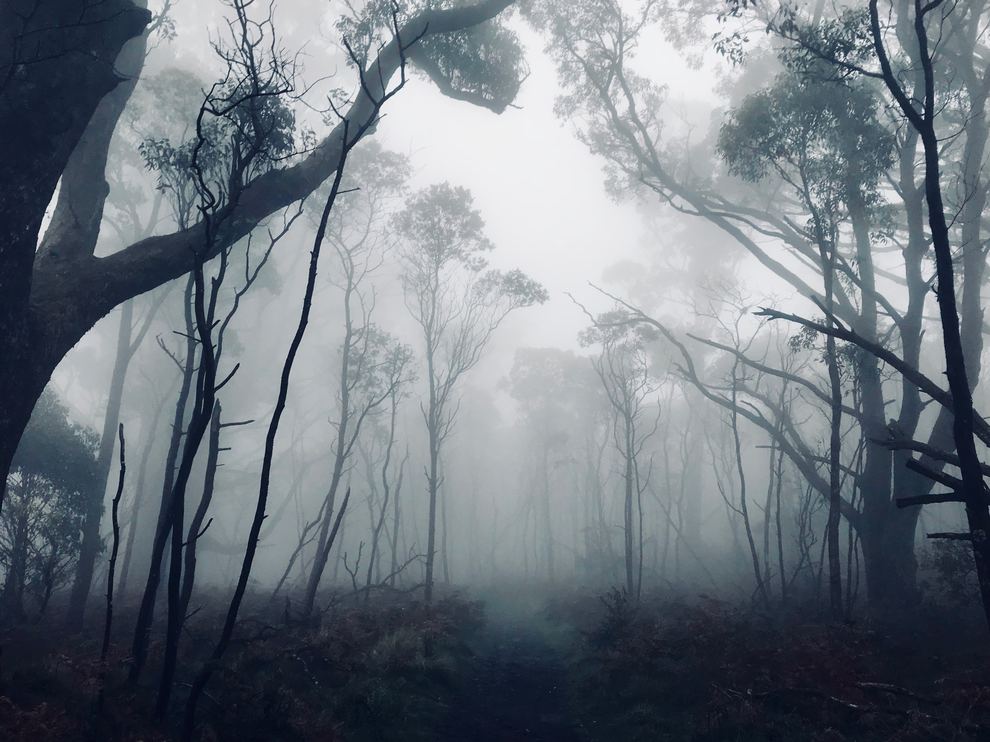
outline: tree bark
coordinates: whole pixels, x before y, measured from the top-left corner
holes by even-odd
[[[190,276],[183,294],[185,323],[186,353],[179,392],[176,400],[168,451],[166,455],[165,468],[159,512],[151,552],[149,570],[136,622],[131,652],[132,662],[128,676],[129,682],[136,683],[145,664],[158,591],[161,581],[162,563],[171,527],[170,513],[171,505],[171,496],[176,475],[176,467],[185,427],[186,414],[196,366],[196,346],[192,316],[192,295],[194,282]]]
[[[213,498],[220,451],[221,414],[222,410],[218,400],[212,412],[209,431],[208,450],[202,495],[187,532],[184,554],[184,565],[180,598],[180,615],[184,617],[188,614],[188,608],[194,586],[197,563],[197,543],[208,524],[206,518]]]

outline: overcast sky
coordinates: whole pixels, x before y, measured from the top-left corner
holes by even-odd
[[[388,106],[385,121],[377,135],[385,147],[409,155],[414,171],[413,186],[445,181],[471,189],[497,249],[491,261],[500,267],[519,267],[542,282],[551,293],[551,302],[534,316],[521,314],[510,320],[513,344],[572,346],[586,319],[564,293],[587,294],[587,281],[600,281],[606,268],[624,260],[649,260],[643,249],[663,250],[662,238],[645,229],[638,209],[633,203],[618,204],[604,191],[602,163],[574,135],[574,127],[556,116],[552,108],[559,88],[553,63],[542,53],[543,40],[517,17],[512,22],[524,42],[530,71],[514,107],[501,115],[443,97],[430,82],[417,76]],[[323,65],[339,70],[341,79],[349,74],[332,55],[338,39],[332,25],[335,15],[324,0],[291,0],[278,6],[279,30],[288,49],[305,49],[305,77],[310,81],[320,76]],[[671,105],[687,109],[710,108],[715,101],[711,69],[692,69],[676,49],[660,40],[642,50],[640,64],[664,71],[654,76],[668,86]],[[219,29],[221,5],[215,0],[180,0],[175,11],[179,37],[156,62],[198,68],[209,62],[202,37],[207,28]]]
[[[725,246],[725,254],[702,253],[694,236],[684,239],[682,229],[705,230],[700,222],[655,205],[647,209],[631,200],[618,203],[604,190],[603,162],[577,140],[574,123],[560,120],[553,109],[559,87],[554,64],[543,52],[543,40],[517,16],[511,22],[525,45],[529,74],[513,107],[501,115],[443,97],[429,81],[417,76],[389,103],[376,136],[387,149],[407,154],[413,167],[413,188],[446,180],[471,189],[496,248],[490,262],[501,268],[519,267],[545,285],[551,298],[547,305],[513,314],[495,338],[483,364],[472,375],[471,383],[493,389],[510,368],[515,348],[529,346],[577,347],[577,334],[588,320],[567,295],[569,291],[596,311],[609,308],[606,301],[587,286],[593,281],[637,300],[636,285],[655,296],[663,293],[663,283],[678,280],[667,268],[694,259],[691,284],[743,257],[739,246]],[[683,54],[657,30],[640,48],[636,63],[640,71],[667,88],[666,117],[688,119],[702,138],[710,128],[711,112],[722,104],[716,72],[725,69],[722,60],[708,50],[702,66],[688,64]],[[326,85],[353,88],[354,74],[343,66],[332,3],[321,0],[283,0],[277,6],[277,29],[286,50],[302,52],[302,79],[309,83],[327,77]],[[174,65],[194,73],[206,82],[220,72],[208,41],[224,34],[224,4],[217,0],[178,0],[173,8],[177,37],[161,44],[150,56],[145,76]],[[76,363],[101,343],[100,338],[89,337],[67,362]],[[101,336],[110,337],[109,328],[115,319],[102,322]],[[760,290],[771,289],[765,274],[760,274]],[[755,269],[744,264],[732,267],[736,272]],[[716,234],[709,242],[726,243]]]

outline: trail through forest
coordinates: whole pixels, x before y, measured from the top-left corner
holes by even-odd
[[[450,714],[439,738],[444,741],[473,740],[480,742],[509,742],[513,740],[530,740],[542,742],[575,742],[582,738],[568,709],[561,636],[556,628],[543,614],[541,603],[531,601],[519,602],[496,599],[486,602],[486,624],[472,642],[474,660],[466,675],[467,680],[451,703]]]

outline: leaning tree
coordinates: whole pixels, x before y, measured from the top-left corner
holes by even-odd
[[[106,175],[110,142],[141,73],[152,15],[141,0],[111,0],[79,3],[75,0],[5,0],[0,6],[0,203],[0,384],[0,472],[5,476],[31,411],[57,364],[96,322],[121,303],[191,271],[206,226],[202,221],[171,233],[143,239],[102,258],[95,254],[108,193]],[[520,46],[498,17],[513,0],[481,0],[473,4],[421,2],[369,3],[359,16],[340,23],[355,57],[364,68],[363,83],[349,99],[343,118],[353,123],[349,131],[371,131],[379,99],[406,58],[437,84],[443,94],[500,112],[514,99],[524,70]],[[308,195],[336,171],[347,128],[338,124],[304,152],[240,185],[239,197],[229,199],[211,218],[221,225],[211,240],[211,258],[247,234],[270,215]],[[54,197],[56,202],[46,228],[46,212]]]

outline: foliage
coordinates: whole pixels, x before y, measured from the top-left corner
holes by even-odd
[[[211,689],[212,704],[205,705],[198,739],[238,742],[280,740],[350,740],[356,742],[431,742],[444,723],[454,695],[472,664],[467,642],[485,620],[480,604],[454,595],[437,600],[432,607],[397,593],[373,600],[369,606],[332,605],[324,615],[322,629],[280,622],[276,605],[257,604],[261,612],[243,621],[244,638],[218,668],[218,682]],[[144,702],[148,688],[127,686],[121,673],[127,662],[126,651],[118,645],[111,658],[104,714],[94,729],[92,702],[102,669],[87,646],[48,625],[25,625],[2,637],[5,648],[4,674],[0,680],[0,738],[15,740],[57,739],[73,742],[95,739],[158,742],[176,738],[168,723],[149,721]],[[181,661],[184,668],[199,663],[222,616],[219,604],[206,595],[199,621],[187,626],[194,638],[184,646]]]
[[[458,377],[475,365],[492,335],[508,314],[517,309],[544,303],[549,295],[541,285],[518,270],[487,270],[486,255],[494,246],[484,233],[484,223],[468,189],[444,183],[430,186],[413,194],[392,223],[404,242],[401,255],[406,304],[415,320],[424,329],[428,362],[433,363],[435,355],[442,367],[434,366],[434,382],[440,391],[439,406],[445,405]]]
[[[630,631],[634,626],[636,610],[636,605],[625,588],[613,587],[599,598],[600,602],[604,609],[600,621],[588,634],[589,640],[593,646],[601,648],[615,645],[626,640]]]
[[[227,193],[243,179],[255,177],[270,169],[295,151],[295,116],[283,97],[275,94],[248,98],[236,86],[226,85],[210,93],[203,103],[204,107],[223,111],[223,115],[205,119],[200,123],[197,134],[177,142],[168,137],[146,138],[139,147],[147,169],[158,174],[158,190],[171,194],[173,202],[179,204],[179,224],[190,215],[196,188],[197,170],[221,193]],[[194,120],[190,127],[196,128]]]
[[[423,71],[445,92],[452,97],[467,100],[501,112],[514,100],[528,71],[521,44],[514,32],[497,22],[489,22],[452,34],[436,35],[423,40],[420,50],[414,58],[414,64]]]
[[[981,739],[990,716],[986,692],[974,691],[974,682],[958,661],[951,676],[931,662],[931,647],[899,643],[858,626],[828,626],[781,617],[772,622],[704,597],[690,602],[646,600],[634,616],[609,632],[610,641],[598,641],[597,628],[614,625],[620,600],[602,601],[596,609],[590,598],[577,598],[557,607],[558,620],[581,628],[588,641],[573,650],[568,670],[573,708],[591,740],[763,740],[800,739],[814,740]]]
[[[515,354],[514,362],[507,380],[509,390],[512,397],[527,407],[540,403],[568,397],[570,392],[590,389],[594,387],[594,380],[586,359],[572,352],[556,348],[518,348]]]
[[[579,332],[579,341],[583,347],[595,345],[623,346],[630,350],[643,348],[646,344],[659,340],[659,332],[652,326],[637,320],[627,310],[619,308],[599,314],[595,319],[593,325]]]
[[[500,17],[464,30],[425,38],[411,53],[414,67],[430,78],[444,94],[457,99],[465,100],[500,112],[512,103],[528,73],[521,45],[515,33],[506,27]],[[385,0],[369,0],[358,9],[354,9],[340,18],[336,29],[362,68],[367,67],[373,54],[394,37],[397,25],[401,27],[415,15],[425,10],[441,9],[471,4],[461,1],[420,0],[415,2]],[[411,39],[401,39],[406,44]]]
[[[490,270],[485,272],[472,287],[477,301],[493,305],[501,301],[513,306],[524,307],[545,303],[548,299],[549,295],[542,285],[518,269],[513,269],[508,271]]]
[[[214,210],[237,200],[242,189],[255,178],[269,171],[296,152],[296,120],[292,105],[295,82],[295,64],[278,45],[271,15],[256,21],[248,13],[248,5],[233,4],[234,18],[227,21],[228,36],[213,41],[213,52],[226,67],[224,74],[203,92],[194,116],[180,135],[168,134],[146,137],[139,147],[147,168],[158,174],[158,189],[170,194],[178,227],[187,228],[196,207]],[[311,140],[310,132],[301,132],[302,146]]]
[[[356,336],[352,343],[359,348],[359,352],[351,357],[353,365],[350,370],[355,380],[352,391],[358,397],[352,404],[355,410],[377,409],[376,400],[388,395],[391,390],[400,386],[405,386],[412,376],[411,368],[414,354],[410,346],[399,341],[392,335],[372,323],[355,331]]]
[[[446,712],[445,703],[464,663],[466,636],[478,628],[482,619],[479,604],[448,596],[431,607],[402,598],[386,598],[366,608],[338,607],[325,616],[320,631],[285,628],[264,633],[232,657],[221,674],[217,699],[221,703],[212,710],[206,724],[221,740],[278,739],[344,739],[362,741],[427,740]]]
[[[663,107],[667,88],[630,68],[646,35],[665,14],[665,4],[654,0],[642,0],[626,5],[613,0],[582,0],[576,3],[565,0],[534,0],[523,7],[526,17],[549,38],[546,50],[556,64],[562,91],[555,103],[555,111],[561,119],[574,123],[579,137],[593,153],[602,156],[607,162],[607,181],[611,192],[618,198],[649,184],[642,160],[644,149],[633,141],[638,137],[648,138],[653,146],[672,156],[683,148],[668,145],[664,136]]]
[[[70,421],[67,409],[50,389],[41,396],[18,448],[8,480],[7,496],[0,514],[0,565],[4,570],[3,610],[16,618],[22,613],[24,592],[34,595],[43,611],[51,594],[68,576],[69,569],[79,550],[84,513],[104,494],[98,491],[95,453],[98,443],[95,433]]]
[[[877,204],[879,180],[892,164],[894,137],[878,120],[878,102],[872,90],[864,86],[841,85],[836,83],[812,83],[808,78],[791,74],[778,78],[773,86],[749,96],[740,107],[730,113],[720,132],[718,148],[732,173],[752,182],[764,180],[774,171],[803,192],[811,207],[835,214],[851,198],[857,198],[865,204]]]
[[[410,197],[405,208],[394,220],[394,228],[411,244],[404,257],[416,270],[415,275],[407,275],[407,280],[415,280],[420,275],[428,277],[449,266],[461,266],[473,272],[481,271],[488,264],[483,255],[495,247],[484,233],[484,222],[480,213],[473,206],[473,199],[467,188],[443,183],[429,186]]]

